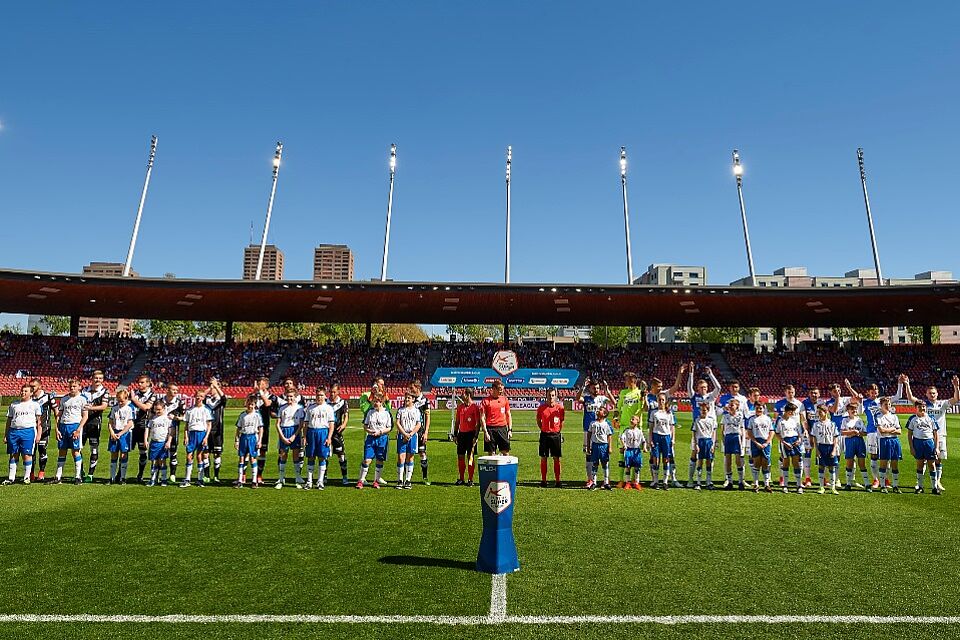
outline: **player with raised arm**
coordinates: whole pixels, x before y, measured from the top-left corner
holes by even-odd
[[[41,405],[32,398],[33,388],[28,384],[21,387],[21,396],[19,401],[12,402],[8,408],[5,432],[5,440],[9,457],[9,470],[7,479],[2,484],[11,486],[15,481],[18,459],[23,461],[23,484],[30,484],[33,462],[33,454],[35,442],[39,438],[41,430],[42,412]]]
[[[486,452],[492,455],[499,451],[500,455],[508,455],[510,451],[510,441],[512,433],[512,419],[509,401],[505,394],[504,386],[501,380],[497,379],[491,385],[488,396],[481,401],[481,429],[483,434]]]
[[[960,404],[960,377],[954,375],[951,380],[953,391],[952,397],[947,399],[940,399],[937,387],[932,385],[927,387],[925,396],[922,400],[926,406],[926,414],[937,423],[938,428],[937,441],[937,456],[934,469],[933,484],[938,491],[944,490],[941,480],[942,476],[942,461],[947,459],[947,420],[946,415],[950,407]],[[909,378],[905,376],[901,376],[907,398],[913,402],[918,400],[911,390]]]
[[[723,430],[723,446],[725,481],[722,489],[733,490],[732,471],[732,464],[735,458],[738,475],[738,488],[743,491],[745,487],[744,480],[745,469],[744,460],[744,442],[745,420],[740,407],[740,402],[737,397],[731,395],[727,400],[720,418]]]
[[[41,425],[39,434],[36,440],[36,465],[34,465],[35,479],[42,482],[45,478],[45,471],[48,458],[48,443],[52,428],[52,424],[56,409],[56,399],[54,395],[43,390],[39,378],[32,378],[29,382],[32,393],[31,399],[39,404],[41,408]]]
[[[236,427],[235,447],[238,455],[238,473],[237,480],[234,484],[234,488],[243,488],[246,464],[250,465],[251,488],[259,487],[257,468],[258,462],[257,458],[260,448],[260,440],[264,431],[262,419],[260,413],[257,409],[257,402],[255,398],[247,397],[245,405],[245,411],[238,416]]]
[[[72,450],[75,467],[75,484],[82,484],[82,456],[81,435],[88,416],[86,397],[81,394],[81,386],[78,380],[72,379],[69,383],[69,392],[60,399],[58,408],[56,406],[58,451],[57,468],[53,484],[60,484],[66,459],[67,449]]]
[[[176,474],[178,462],[178,454],[180,439],[180,427],[186,409],[177,384],[171,383],[166,386],[166,392],[162,399],[165,409],[165,414],[170,420],[170,444],[168,450],[171,482],[176,482]]]
[[[650,389],[646,396],[648,426],[653,415],[660,407],[659,396],[662,394],[666,396],[668,406],[682,386],[683,375],[686,369],[686,364],[680,366],[673,386],[668,389],[664,390],[662,381],[655,377],[650,380]],[[669,460],[664,469],[664,479],[666,483],[672,482],[675,488],[682,487],[676,476],[675,447],[675,433],[670,443],[671,447],[668,453]],[[652,443],[653,448],[657,443]]]
[[[459,476],[454,485],[459,486],[465,485],[473,486],[473,482],[475,467],[475,458],[481,418],[481,406],[473,401],[473,391],[466,387],[461,390],[461,402],[456,409],[454,436],[457,446],[458,472]],[[468,480],[465,484],[464,477],[465,470],[468,471]]]
[[[269,447],[269,442],[271,418],[278,402],[277,396],[270,392],[269,383],[269,378],[262,376],[256,380],[252,393],[247,397],[254,399],[263,424],[263,429],[257,463],[257,476],[254,480],[259,484],[263,484],[263,476],[266,465],[266,459]]]
[[[205,393],[204,389],[198,389],[194,395],[194,406],[184,413],[185,435],[185,446],[187,457],[186,473],[183,481],[180,485],[181,488],[189,487],[191,483],[193,467],[195,461],[197,466],[197,474],[196,487],[204,487],[204,466],[209,462],[206,455],[209,447],[209,437],[213,415],[204,403]]]
[[[870,384],[867,388],[865,393],[861,393],[854,389],[849,379],[845,379],[844,383],[853,401],[858,402],[865,417],[866,435],[866,450],[870,460],[870,466],[872,479],[871,486],[875,489],[880,486],[879,471],[879,435],[876,424],[876,418],[879,411],[879,387],[875,384]]]
[[[417,439],[417,443],[423,482],[427,487],[431,484],[428,478],[428,467],[427,444],[430,426],[430,401],[422,392],[422,383],[415,379],[410,382],[408,389],[414,396],[414,407],[420,412],[421,418],[421,425]]]
[[[285,470],[290,450],[294,451],[295,469],[296,474],[295,483],[296,488],[302,488],[302,461],[298,459],[299,453],[302,449],[301,440],[302,425],[305,419],[305,412],[299,401],[300,397],[295,388],[290,388],[285,384],[285,394],[283,402],[278,406],[276,428],[278,439],[278,479],[275,485],[275,489],[282,489],[285,483]]]
[[[90,451],[88,469],[83,482],[93,482],[99,457],[99,443],[102,432],[102,420],[104,411],[109,410],[111,400],[107,388],[103,385],[104,375],[101,370],[94,370],[91,375],[91,383],[81,391],[88,401],[88,417],[82,435],[82,446],[89,443]]]
[[[328,459],[330,455],[332,438],[335,429],[336,419],[333,407],[327,402],[326,387],[321,384],[316,387],[314,401],[308,404],[304,418],[305,447],[308,471],[307,480],[303,487],[306,491],[312,488],[316,462],[319,457],[319,471],[315,487],[319,490],[324,490]]]
[[[587,377],[581,389],[577,394],[577,401],[582,404],[583,414],[583,419],[582,423],[584,436],[583,449],[585,456],[585,465],[586,481],[589,483],[593,466],[590,456],[586,454],[588,447],[588,433],[590,425],[596,420],[596,407],[603,406],[609,410],[613,396],[605,380],[599,383],[592,377]],[[603,386],[602,393],[599,385]]]
[[[378,393],[371,397],[372,408],[364,415],[364,429],[366,433],[362,466],[356,488],[360,490],[364,488],[370,464],[375,458],[376,462],[374,481],[372,487],[379,490],[388,444],[388,435],[393,426],[393,417],[384,404],[384,397]]]
[[[715,447],[716,447],[717,421],[713,409],[714,399],[701,394],[696,414],[698,417],[694,420],[692,437],[694,444],[694,454],[697,458],[696,477],[696,483],[693,488],[699,491],[704,484],[709,491],[714,489],[712,476]],[[703,466],[706,466],[706,483],[703,479]]]
[[[875,423],[879,438],[879,469],[880,489],[881,493],[888,493],[887,477],[888,467],[892,478],[891,489],[894,493],[901,493],[899,486],[899,462],[902,458],[902,449],[900,441],[901,425],[897,415],[890,410],[890,400],[887,396],[879,399],[879,411],[876,416]]]
[[[804,437],[809,438],[809,431],[814,423],[818,420],[818,407],[823,404],[819,388],[816,386],[808,388],[808,396],[801,404],[801,411],[804,416],[807,432]],[[815,452],[812,442],[807,441],[805,445],[804,458],[803,462],[805,475],[805,486],[812,486],[811,469],[811,456],[815,461]]]
[[[108,433],[109,437],[108,448],[110,455],[110,477],[107,484],[125,484],[126,480],[129,453],[132,449],[132,433],[134,426],[135,409],[130,402],[130,391],[126,388],[116,390],[116,402],[110,411],[108,418]]]
[[[807,417],[801,402],[796,396],[794,384],[786,384],[783,391],[785,395],[773,405],[778,419],[784,415],[784,409],[789,403],[795,406],[794,415],[800,423],[801,431],[800,439],[801,451],[801,464],[804,480],[799,486],[808,486],[810,469],[809,465],[810,455],[810,447]],[[788,466],[785,461],[787,457],[781,442],[780,451],[780,473],[779,484],[782,488],[787,485]]]
[[[536,416],[537,424],[540,430],[539,441],[539,448],[541,479],[541,487],[547,487],[547,471],[548,467],[547,458],[552,456],[555,484],[557,488],[561,487],[561,469],[562,441],[561,434],[565,413],[563,403],[558,400],[556,388],[548,388],[546,396],[546,401],[538,407]]]
[[[831,412],[832,419],[841,433],[839,449],[846,453],[845,437],[843,435],[842,425],[847,413],[845,408],[851,401],[850,396],[841,396],[841,388],[839,384],[835,383],[831,383],[828,387],[828,396],[825,402],[826,405]],[[837,487],[839,488],[839,478],[836,478]]]
[[[845,490],[851,491],[853,487],[854,469],[854,462],[858,463],[863,483],[862,487],[865,487],[867,492],[872,492],[873,488],[868,480],[865,461],[866,457],[866,444],[865,440],[866,428],[859,415],[858,406],[855,399],[846,405],[847,414],[841,423],[840,430],[844,443],[844,453],[846,468],[846,481]],[[857,485],[859,489],[862,485]]]
[[[750,444],[753,461],[752,473],[754,478],[753,489],[755,493],[759,491],[759,474],[763,473],[764,491],[771,492],[770,477],[771,444],[775,435],[772,421],[765,413],[765,406],[758,401],[754,406],[754,413],[747,423],[747,433]]]
[[[412,386],[404,395],[404,405],[397,413],[396,417],[397,431],[397,454],[398,458],[397,467],[398,478],[396,489],[412,489],[411,482],[414,464],[413,460],[418,450],[418,441],[422,426],[422,415],[416,404],[415,390]]]
[[[133,440],[139,451],[137,482],[141,484],[148,459],[145,436],[146,424],[151,417],[154,403],[160,398],[153,390],[151,377],[141,374],[137,379],[135,388],[131,393],[130,399],[135,410],[134,419]]]
[[[148,457],[151,464],[150,479],[146,485],[151,487],[156,485],[167,486],[167,468],[166,461],[169,455],[172,434],[171,429],[171,419],[166,413],[166,406],[162,399],[154,403],[152,409],[153,416],[148,420],[144,436],[144,444],[148,450]]]
[[[593,463],[591,467],[592,474],[587,486],[588,491],[597,489],[596,476],[598,466],[603,468],[604,476],[603,489],[611,491],[609,466],[610,450],[614,433],[614,429],[606,419],[607,413],[606,407],[597,407],[597,419],[592,423],[588,432],[588,452]]]
[[[910,450],[916,462],[917,483],[915,487],[915,493],[924,493],[924,474],[929,470],[931,481],[932,493],[938,496],[941,492],[936,483],[936,463],[938,459],[938,448],[939,426],[936,421],[927,412],[927,405],[925,401],[917,399],[915,403],[915,415],[911,416],[906,425],[910,436]]]
[[[629,427],[633,414],[642,414],[646,404],[646,382],[641,382],[638,386],[638,379],[637,374],[628,370],[624,374],[624,386],[618,394],[613,422],[613,427],[615,431],[621,432]],[[622,488],[625,484],[625,462],[622,458],[619,463],[621,467],[621,477],[618,487]],[[593,469],[593,477],[595,477],[595,463],[591,462]]]
[[[207,463],[205,469],[207,480],[219,485],[220,480],[219,475],[222,464],[222,459],[224,440],[224,413],[228,398],[216,377],[211,377],[208,382],[208,387],[205,394],[204,403],[211,414],[211,428],[208,441]],[[211,452],[213,456],[213,464],[208,463]]]
[[[794,473],[798,494],[803,494],[804,479],[801,467],[801,460],[803,453],[803,446],[802,435],[804,431],[798,404],[789,402],[781,407],[781,415],[777,418],[775,426],[775,434],[779,441],[784,479],[782,489],[784,493],[789,493],[789,479],[786,471],[792,466]]]
[[[716,425],[715,403],[721,392],[721,385],[709,366],[704,368],[704,372],[712,385],[712,389],[708,391],[708,385],[707,380],[702,378],[694,382],[695,367],[694,362],[690,361],[687,368],[688,375],[687,388],[688,397],[690,401],[692,414],[692,421],[691,430],[694,431],[698,419],[703,415],[702,410],[703,402],[707,403],[707,415],[714,417]],[[691,453],[689,467],[687,488],[695,487],[694,478],[695,470],[698,464],[698,456],[696,444],[696,434],[691,435]],[[708,465],[712,470],[712,455]]]
[[[826,487],[829,486],[832,494],[838,495],[836,479],[839,468],[839,450],[840,430],[833,421],[830,410],[823,403],[816,406],[816,417],[810,426],[811,445],[816,450],[819,473],[820,487],[818,493],[822,495],[826,493]]]
[[[334,382],[330,388],[330,395],[328,402],[333,410],[335,418],[335,426],[331,433],[330,444],[332,454],[337,456],[341,472],[343,486],[349,486],[347,461],[344,443],[344,434],[349,418],[349,409],[347,401],[340,396],[340,386],[338,382]]]
[[[659,483],[661,489],[669,490],[669,471],[673,453],[673,444],[675,436],[676,422],[675,417],[668,404],[669,400],[666,392],[661,391],[657,397],[658,408],[648,415],[649,439],[651,446],[651,467],[652,477],[651,488],[657,488],[660,467],[664,470],[663,480]]]

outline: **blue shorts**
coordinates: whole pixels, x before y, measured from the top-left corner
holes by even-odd
[[[751,441],[750,445],[751,449],[751,456],[754,458],[759,457],[763,457],[769,463],[771,456],[771,446],[772,445],[768,444],[762,447],[757,445],[755,442]]]
[[[866,444],[864,438],[860,436],[844,437],[844,456],[846,460],[857,458],[866,458],[867,453],[866,448]]]
[[[673,458],[673,446],[671,436],[667,434],[653,434],[652,438],[653,442],[651,449],[651,459],[669,458]]]
[[[259,450],[257,446],[257,434],[241,434],[240,437],[238,447],[238,455],[241,459],[246,456],[250,456],[252,458],[257,458]]]
[[[626,449],[624,453],[624,466],[627,468],[634,468],[638,469],[642,468],[642,463],[643,459],[642,450],[639,448],[633,448],[629,449]]]
[[[591,443],[591,452],[590,461],[596,463],[609,463],[609,445],[602,443]]]
[[[165,442],[159,442],[151,441],[149,444],[149,451],[148,456],[150,461],[158,461],[167,459],[169,456],[169,451],[164,446]]]
[[[79,423],[72,424],[57,424],[57,433],[58,449],[64,450],[71,449],[79,451],[81,447],[79,430],[78,432]],[[77,430],[77,436],[70,435]]]
[[[364,459],[367,460],[375,459],[381,462],[386,461],[388,439],[386,434],[378,436],[367,435],[364,444]]]
[[[296,450],[302,448],[300,435],[296,426],[288,426],[286,427],[281,427],[281,432],[284,438],[290,438],[296,434],[291,443],[287,444],[281,440],[278,445],[278,450],[281,454],[291,449]]]
[[[114,453],[126,453],[130,451],[132,447],[132,431],[127,431],[127,432],[115,440],[111,439],[108,444],[108,451]]]
[[[305,436],[305,442],[306,456],[311,459],[318,457],[325,459],[330,456],[330,448],[327,444],[327,440],[329,433],[329,428],[307,428]]]
[[[414,433],[411,437],[409,441],[405,441],[402,436],[398,435],[397,440],[397,454],[406,454],[413,455],[418,452],[418,433]]]
[[[186,451],[188,454],[197,451],[203,452],[208,449],[203,445],[203,441],[206,435],[206,431],[199,431],[191,430],[187,432],[188,436],[186,444]]]
[[[782,455],[786,458],[800,456],[803,452],[803,446],[800,440],[799,436],[793,436],[791,437],[786,437],[782,439],[781,447]]]
[[[811,459],[811,448],[810,444],[809,439],[805,438],[802,443],[803,453],[803,457],[807,459]]]
[[[887,461],[892,460],[902,460],[902,448],[899,438],[895,437],[881,437],[879,440],[879,459]]]
[[[706,460],[711,461],[714,459],[713,446],[713,439],[707,438],[699,438],[697,441],[697,460]]]
[[[836,467],[839,463],[838,456],[833,455],[834,451],[834,444],[817,444],[818,461],[818,465],[822,467]]]
[[[914,438],[913,440],[914,456],[916,460],[925,461],[930,461],[934,460],[936,456],[935,453],[934,440],[932,439],[922,440]]]
[[[726,454],[742,455],[741,439],[740,434],[734,433],[725,434],[723,438],[723,452]]]
[[[24,428],[22,429],[10,429],[7,439],[7,451],[8,455],[15,455],[20,454],[32,456],[35,442],[36,430],[33,428]]]

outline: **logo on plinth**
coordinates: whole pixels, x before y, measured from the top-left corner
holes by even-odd
[[[519,364],[517,355],[514,351],[508,350],[496,351],[493,358],[492,367],[500,376],[507,376],[515,372],[519,369]]]
[[[512,497],[509,482],[492,482],[488,484],[483,499],[485,503],[493,512],[497,514],[501,513],[511,505],[512,501]]]

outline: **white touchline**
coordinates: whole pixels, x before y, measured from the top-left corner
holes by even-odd
[[[490,623],[499,623],[505,621],[507,617],[507,593],[506,574],[493,574],[491,584],[490,610],[488,616]]]

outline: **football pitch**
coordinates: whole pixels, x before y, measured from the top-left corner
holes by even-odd
[[[232,449],[225,454],[221,486],[186,487],[105,486],[109,457],[101,455],[96,485],[0,486],[0,522],[4,594],[0,620],[3,638],[383,638],[387,637],[530,638],[773,638],[960,637],[960,562],[955,545],[960,534],[960,473],[956,459],[945,462],[945,495],[913,495],[914,463],[906,446],[901,468],[902,495],[854,492],[829,495],[680,490],[585,492],[580,415],[568,411],[562,488],[541,488],[533,412],[515,412],[514,454],[521,460],[514,521],[521,570],[502,579],[473,571],[481,525],[479,488],[452,486],[457,477],[455,445],[445,441],[450,413],[435,410],[429,451],[432,486],[423,486],[417,466],[412,491],[395,491],[396,451],[392,448],[384,471],[390,485],[379,490],[340,486],[338,465],[332,459],[327,491],[274,490],[268,481],[276,476],[275,436],[271,438],[265,489],[232,489],[237,470]],[[360,464],[362,433],[354,410],[346,442],[350,477],[355,483]],[[690,416],[681,413],[677,447],[678,478],[686,482]],[[949,415],[950,453],[960,457],[960,416]],[[226,415],[228,446],[238,411],[230,410]],[[723,481],[722,461],[718,461],[713,480]],[[49,476],[55,468],[55,451],[46,469]],[[186,466],[182,447],[179,474]]]

